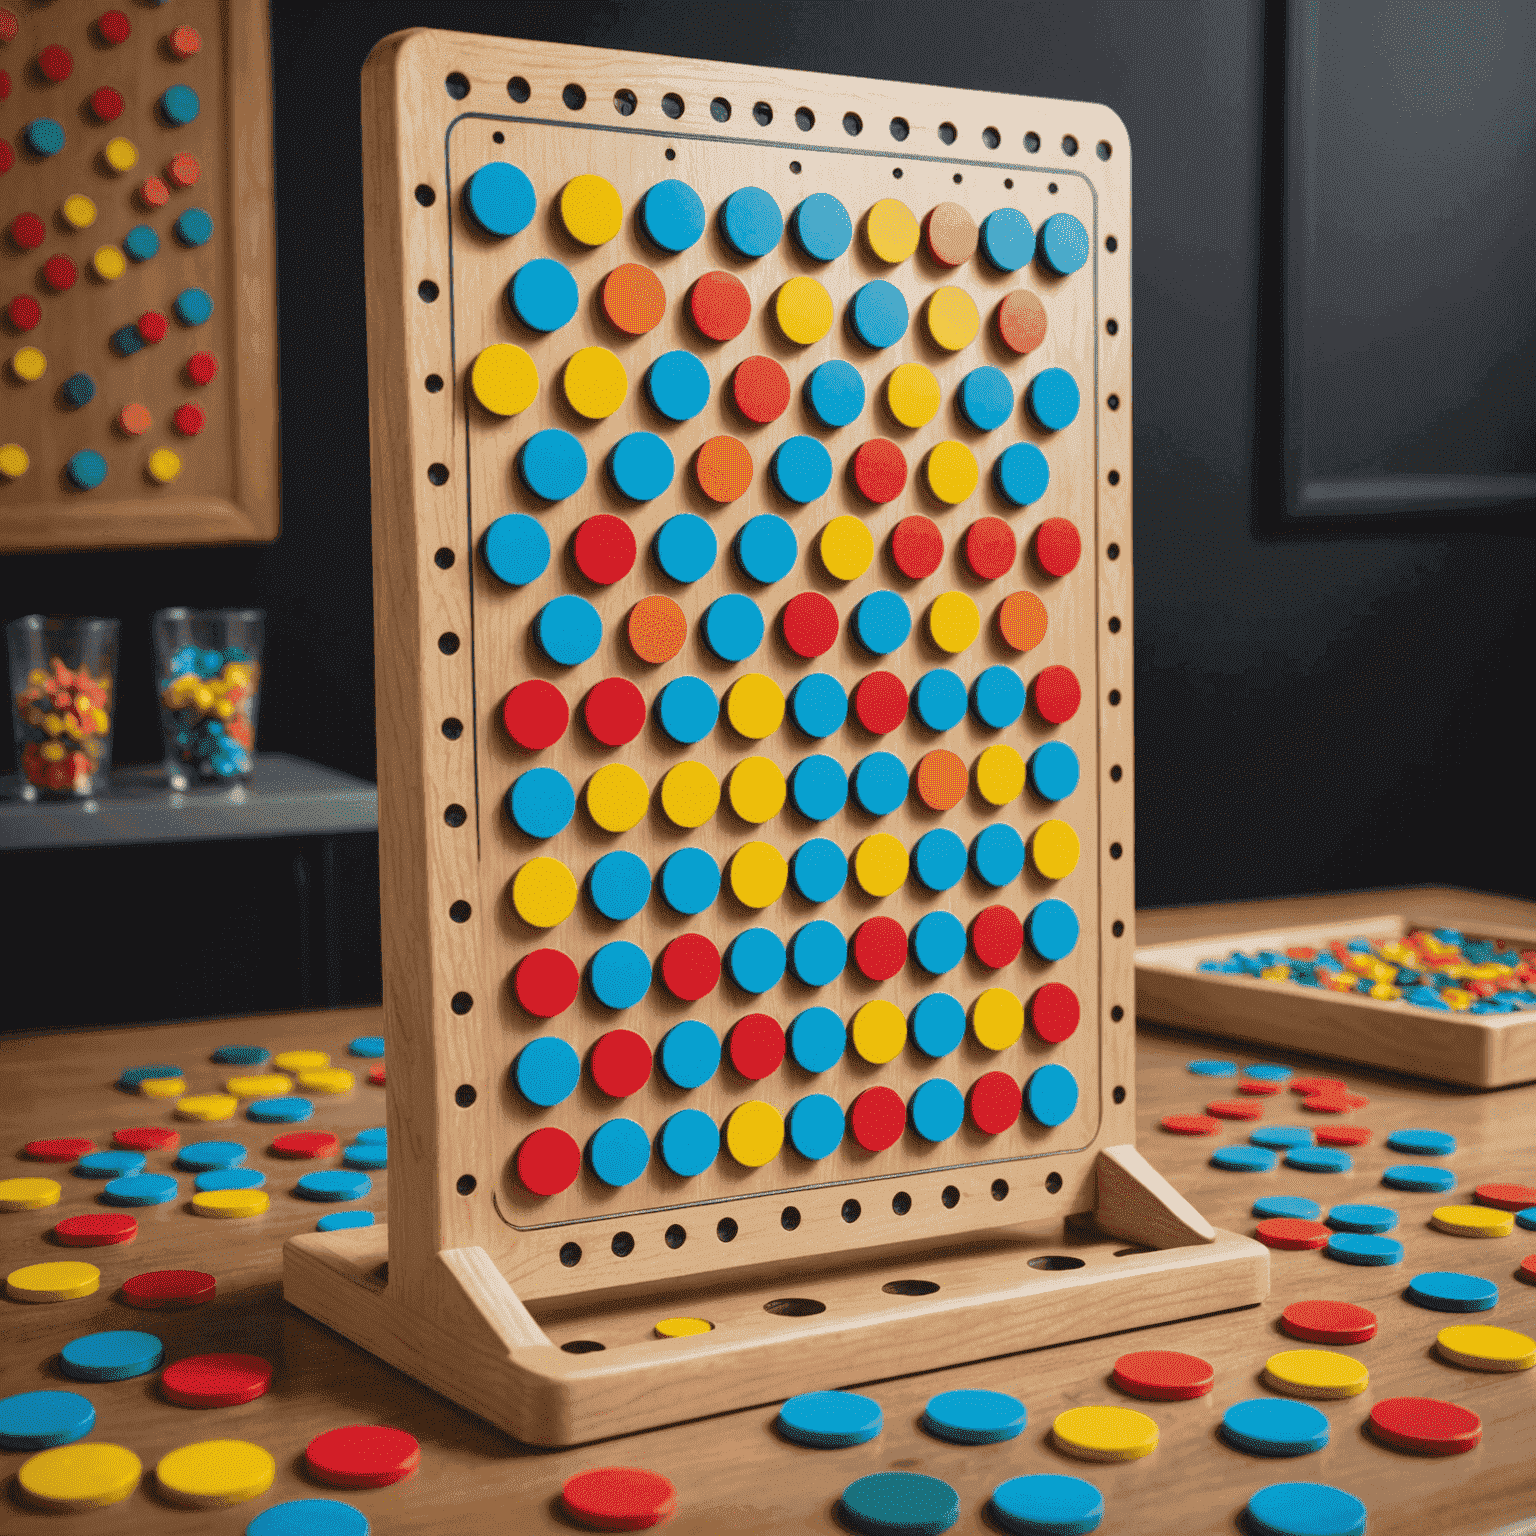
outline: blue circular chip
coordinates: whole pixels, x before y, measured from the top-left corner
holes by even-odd
[[[650,899],[652,881],[650,871],[644,860],[631,851],[620,849],[603,855],[592,867],[588,877],[589,893],[593,904],[602,915],[614,921],[624,921],[640,912]]]
[[[846,1046],[846,1029],[838,1015],[826,1006],[816,1006],[804,1010],[793,1019],[789,1027],[787,1040],[789,1055],[802,1070],[818,1074],[829,1070],[841,1060]]]
[[[845,1524],[869,1536],[938,1536],[955,1524],[961,1511],[958,1492],[943,1480],[930,1475],[904,1471],[886,1471],[863,1476],[844,1489],[838,1509]]]
[[[213,302],[210,295],[202,288],[190,287],[178,293],[173,303],[178,319],[187,326],[197,326],[206,322],[212,314]]]
[[[661,690],[656,703],[657,718],[664,732],[679,745],[692,745],[705,738],[715,728],[719,713],[719,702],[712,688],[699,677],[683,676],[672,680]]]
[[[1287,1150],[1299,1147],[1312,1147],[1314,1139],[1312,1130],[1305,1127],[1285,1126],[1259,1127],[1250,1133],[1249,1140],[1252,1144],[1277,1150]]]
[[[873,654],[883,656],[892,653],[904,643],[910,634],[912,625],[911,613],[905,601],[894,591],[882,589],[870,593],[861,600],[854,612],[854,630],[860,642]]]
[[[181,213],[174,222],[173,231],[181,244],[194,248],[206,245],[213,235],[213,219],[204,209],[190,208]]]
[[[294,1192],[302,1198],[318,1201],[337,1202],[363,1198],[371,1192],[372,1180],[367,1173],[343,1169],[313,1172],[303,1175],[297,1182]]]
[[[1031,414],[1040,426],[1051,431],[1061,430],[1072,423],[1077,415],[1081,404],[1079,389],[1071,374],[1061,368],[1049,368],[1032,378],[1026,390],[1026,402]]]
[[[759,258],[772,252],[783,235],[784,220],[778,205],[770,194],[761,188],[751,186],[737,189],[726,198],[718,214],[721,231],[730,245],[743,257]]]
[[[76,1176],[107,1179],[141,1173],[145,1167],[147,1160],[144,1154],[136,1151],[114,1150],[89,1153],[81,1157],[75,1164],[72,1171]],[[242,1156],[245,1149],[239,1148]],[[201,1166],[216,1166],[214,1163]]]
[[[647,235],[663,251],[677,253],[690,248],[703,234],[706,219],[704,206],[697,192],[684,181],[669,178],[651,187],[640,201],[640,221]]]
[[[1246,1076],[1264,1081],[1288,1081],[1293,1075],[1292,1070],[1282,1065],[1273,1063],[1254,1063],[1243,1069]]]
[[[790,862],[791,878],[799,894],[807,900],[819,904],[831,899],[840,893],[846,884],[849,862],[838,845],[825,838],[816,838],[806,842],[797,849]]]
[[[523,773],[513,782],[506,795],[507,812],[514,824],[528,836],[545,839],[556,835],[568,825],[574,814],[576,805],[575,791],[564,774],[550,767],[540,766]]]
[[[1011,416],[1014,404],[1013,389],[1006,375],[996,367],[986,365],[974,369],[962,379],[959,392],[959,404],[966,418],[977,430],[990,431],[1004,424]]]
[[[71,406],[78,408],[90,403],[96,392],[95,383],[87,373],[77,372],[66,379],[61,387],[61,393]]]
[[[139,262],[147,261],[155,256],[161,247],[158,233],[150,226],[141,224],[132,227],[124,237],[122,243],[124,251],[133,260]]]
[[[940,668],[929,671],[920,678],[912,694],[913,707],[922,723],[931,730],[941,732],[950,730],[964,718],[967,706],[967,693],[964,683],[954,671]]]
[[[792,772],[789,781],[790,797],[798,811],[809,820],[818,822],[828,819],[844,807],[848,794],[848,777],[841,765],[833,758],[823,753],[800,760]]]
[[[1404,1293],[1407,1300],[1425,1308],[1445,1312],[1468,1313],[1490,1310],[1497,1304],[1499,1292],[1495,1283],[1482,1277],[1455,1272],[1428,1272],[1412,1277]]]
[[[1364,1266],[1390,1266],[1401,1262],[1404,1255],[1403,1244],[1398,1240],[1383,1236],[1349,1233],[1335,1233],[1324,1250],[1328,1257],[1350,1264]]]
[[[941,892],[952,889],[964,875],[966,867],[966,849],[963,841],[952,829],[936,828],[924,834],[913,848],[911,858],[913,870],[920,882],[930,891]]]
[[[833,467],[830,453],[820,441],[807,435],[797,435],[786,439],[774,453],[771,463],[773,477],[780,491],[790,500],[800,504],[808,504],[826,493],[832,483]]]
[[[623,1118],[616,1118],[603,1123],[593,1134],[587,1144],[588,1159],[593,1172],[606,1184],[618,1188],[631,1184],[642,1175],[650,1160],[650,1142],[643,1128],[634,1121]]]
[[[998,822],[985,827],[974,840],[971,851],[971,859],[978,877],[992,888],[999,888],[1009,884],[1021,875],[1025,859],[1025,845],[1022,837],[1010,823]]]
[[[1328,1444],[1330,1429],[1328,1418],[1312,1404],[1287,1399],[1263,1398],[1241,1401],[1228,1408],[1222,1418],[1220,1429],[1223,1439],[1236,1448],[1253,1454],[1276,1457],[1298,1456],[1319,1450]]]
[[[112,1179],[102,1189],[102,1199],[108,1204],[127,1207],[148,1206],[170,1203],[178,1197],[179,1189],[177,1182],[172,1176],[161,1174],[135,1174]]]
[[[652,364],[645,376],[647,392],[652,404],[659,413],[675,422],[689,421],[698,415],[708,403],[711,381],[704,363],[690,351],[677,349],[665,353]]]
[[[1221,1078],[1236,1077],[1238,1069],[1235,1062],[1216,1059],[1202,1059],[1188,1062],[1187,1069],[1190,1073],[1204,1077]]]
[[[909,776],[905,765],[892,753],[881,751],[864,756],[856,765],[852,777],[853,793],[860,806],[871,815],[880,816],[888,815],[900,807],[906,799],[909,787]]]
[[[846,1447],[867,1442],[879,1434],[883,1426],[883,1414],[877,1402],[860,1394],[838,1391],[821,1391],[797,1395],[784,1402],[775,1424],[784,1437],[797,1443],[822,1448]]]
[[[700,1021],[691,1019],[680,1022],[664,1036],[657,1054],[657,1060],[664,1075],[678,1088],[691,1089],[701,1086],[713,1076],[719,1065],[721,1054],[720,1040],[713,1029]]]
[[[496,518],[486,530],[482,542],[483,557],[492,574],[508,585],[523,586],[533,581],[547,569],[551,553],[550,540],[542,525],[527,513],[509,513]]]
[[[25,127],[24,134],[28,148],[39,157],[50,157],[62,151],[65,144],[65,134],[62,125],[56,120],[44,116],[30,121]]]
[[[1264,1172],[1271,1171],[1276,1167],[1278,1160],[1275,1153],[1263,1148],[1241,1145],[1232,1145],[1217,1148],[1209,1159],[1211,1166],[1231,1171],[1245,1171]]]
[[[537,201],[532,183],[520,168],[505,162],[491,162],[474,172],[465,187],[464,202],[466,210],[484,233],[501,239],[517,234],[531,222],[535,214]]]
[[[619,940],[602,945],[593,956],[589,968],[589,981],[594,995],[610,1009],[623,1010],[638,1004],[650,989],[652,978],[651,964],[644,950],[632,942]]]
[[[1367,1525],[1367,1507],[1361,1500],[1341,1489],[1315,1482],[1275,1483],[1259,1490],[1249,1498],[1246,1508],[1249,1523],[1255,1536],[1364,1536]]]
[[[194,1190],[198,1193],[219,1190],[261,1188],[265,1186],[267,1176],[258,1169],[232,1168],[211,1170],[197,1174],[194,1180]]]
[[[307,1498],[286,1501],[269,1507],[255,1516],[245,1528],[245,1536],[369,1536],[370,1524],[365,1515],[353,1505],[335,1499]],[[317,1224],[318,1231],[332,1231],[347,1227],[372,1225],[373,1217],[371,1212],[341,1212],[322,1216]]]
[[[664,1163],[671,1172],[683,1177],[693,1177],[707,1170],[714,1162],[719,1152],[720,1136],[716,1123],[709,1115],[698,1109],[686,1108],[671,1115],[664,1123],[657,1139],[658,1149]]]
[[[536,638],[549,659],[560,665],[573,666],[584,662],[597,652],[602,639],[602,621],[596,609],[585,599],[569,592],[553,599],[540,610],[535,622]]]
[[[1456,1151],[1457,1145],[1455,1137],[1449,1133],[1424,1129],[1402,1129],[1392,1132],[1386,1139],[1386,1146],[1393,1151],[1427,1155],[1447,1155]]]
[[[1080,777],[1080,765],[1075,751],[1064,742],[1053,740],[1041,745],[1028,759],[1028,770],[1031,787],[1044,799],[1057,802],[1069,796],[1077,787]]]
[[[513,313],[529,328],[546,334],[562,327],[574,317],[579,306],[579,292],[576,280],[564,263],[541,256],[522,265],[507,284],[506,296]]]
[[[1014,668],[999,664],[988,667],[979,674],[972,686],[971,704],[978,721],[993,729],[1003,729],[1015,723],[1022,715],[1026,699],[1025,683]]]
[[[864,407],[866,395],[863,379],[857,368],[843,359],[833,359],[816,367],[807,380],[806,393],[810,408],[825,426],[835,428],[848,425],[858,418]]]
[[[704,615],[704,634],[706,642],[719,659],[729,662],[739,662],[751,656],[762,642],[767,627],[761,610],[752,599],[741,593],[727,593],[710,604]]]
[[[1051,216],[1043,224],[1039,234],[1039,253],[1047,268],[1060,275],[1068,275],[1077,271],[1087,262],[1090,249],[1089,237],[1083,222],[1071,214],[1062,213]]]
[[[313,1115],[314,1107],[310,1099],[294,1096],[280,1096],[251,1101],[246,1108],[246,1115],[252,1122],[267,1124],[293,1124],[305,1122]]]
[[[787,1118],[786,1128],[791,1145],[806,1159],[814,1161],[827,1157],[841,1144],[845,1131],[845,1116],[837,1100],[826,1094],[813,1094],[800,1099],[791,1109]]]
[[[726,964],[734,981],[743,991],[756,995],[766,992],[778,984],[785,971],[787,958],[784,944],[772,931],[759,926],[741,931],[727,949]]]
[[[1024,1096],[1026,1107],[1039,1123],[1053,1127],[1064,1123],[1076,1109],[1079,1095],[1077,1082],[1070,1070],[1058,1063],[1049,1063],[1033,1071],[1026,1084]]]
[[[1335,1173],[1350,1172],[1353,1167],[1353,1160],[1347,1152],[1337,1148],[1306,1146],[1294,1146],[1287,1153],[1285,1159],[1286,1166],[1304,1171]]]
[[[1025,922],[1025,935],[1031,947],[1039,958],[1049,961],[1062,960],[1074,950],[1080,932],[1078,920],[1072,908],[1060,899],[1049,898],[1032,909]]]
[[[1339,1204],[1331,1208],[1326,1219],[1328,1224],[1337,1230],[1367,1233],[1384,1233],[1396,1227],[1399,1219],[1397,1212],[1391,1208],[1368,1204]]]
[[[683,915],[696,915],[710,907],[718,895],[721,883],[720,869],[714,858],[702,848],[691,847],[680,849],[666,860],[661,869],[660,880],[663,897],[674,910]]]
[[[790,698],[790,711],[796,725],[808,736],[820,740],[835,733],[846,721],[848,706],[847,695],[840,681],[829,673],[814,673],[803,678],[795,686]]]
[[[803,200],[796,208],[791,218],[792,232],[801,249],[810,257],[824,262],[834,260],[845,252],[852,240],[853,222],[846,208],[836,197],[826,193],[815,193]]]
[[[1027,1411],[1023,1402],[1009,1394],[979,1389],[959,1389],[938,1394],[928,1401],[920,1421],[922,1428],[936,1437],[956,1444],[985,1444],[1000,1443],[1017,1438],[1027,1425]]]
[[[113,1381],[129,1379],[148,1374],[161,1364],[164,1352],[161,1340],[153,1334],[134,1330],[111,1330],[78,1337],[65,1344],[60,1351],[60,1365],[64,1374],[74,1379],[88,1381]]]
[[[911,930],[912,951],[919,964],[933,976],[949,974],[964,958],[967,942],[965,925],[951,912],[938,911],[925,914]],[[928,1137],[933,1140],[942,1138]]]
[[[571,1044],[557,1037],[543,1037],[529,1042],[513,1061],[513,1079],[520,1092],[532,1104],[542,1107],[552,1107],[561,1103],[574,1091],[580,1079],[581,1061]]]
[[[908,304],[900,289],[883,278],[864,283],[855,293],[849,307],[849,320],[857,336],[869,347],[882,349],[893,345],[905,335],[910,317]]]
[[[994,481],[999,492],[1015,506],[1027,506],[1039,501],[1048,489],[1050,474],[1049,465],[1044,453],[1033,443],[1012,444],[997,460],[994,467]]]
[[[671,449],[661,437],[646,431],[629,432],[615,444],[608,458],[608,469],[611,480],[617,489],[634,501],[645,502],[652,500],[667,490],[675,476],[675,461]]]
[[[1086,1480],[1058,1474],[1030,1474],[1009,1479],[994,1489],[988,1508],[989,1515],[1009,1536],[1088,1536],[1103,1522],[1104,1502],[1099,1490]]]
[[[665,574],[678,583],[689,584],[700,579],[713,568],[718,552],[717,540],[713,529],[705,519],[694,513],[682,512],[667,518],[656,534],[653,547],[657,563]]]
[[[387,1146],[381,1143],[365,1143],[353,1142],[344,1149],[343,1156],[344,1167],[366,1171],[375,1171],[387,1167]]]
[[[586,454],[579,440],[570,433],[558,428],[547,428],[536,433],[524,444],[517,457],[518,472],[530,491],[548,501],[559,501],[575,493],[584,483],[588,468]]]
[[[211,1060],[218,1064],[239,1065],[262,1065],[271,1058],[271,1051],[263,1046],[229,1045],[217,1048],[212,1054]]]
[[[787,521],[775,514],[765,513],[753,516],[743,526],[737,536],[734,547],[737,562],[743,572],[752,579],[766,585],[782,580],[793,568],[798,555],[798,545],[795,533]]]
[[[841,930],[831,921],[818,919],[804,925],[792,936],[789,946],[790,965],[798,979],[807,986],[818,987],[827,985],[841,975],[846,966],[848,953],[847,941]]]
[[[1036,241],[1034,231],[1028,219],[1015,208],[1003,208],[994,211],[983,220],[980,231],[980,248],[991,265],[999,271],[1011,273],[1024,268],[1034,257]]]
[[[965,1097],[957,1085],[945,1079],[937,1078],[922,1083],[913,1094],[908,1106],[912,1129],[927,1142],[936,1143],[948,1140],[959,1130],[965,1115]]]
[[[1259,1219],[1288,1218],[1315,1221],[1321,1216],[1321,1208],[1318,1202],[1303,1197],[1287,1196],[1264,1196],[1256,1200],[1252,1207],[1252,1215]]]
[[[87,490],[95,488],[102,484],[106,477],[108,468],[105,458],[94,450],[85,449],[74,453],[66,463],[66,474],[76,489]]]
[[[957,999],[947,993],[935,993],[922,998],[912,1012],[910,1023],[914,1043],[928,1056],[937,1059],[953,1052],[964,1038],[966,1027],[966,1011]]]
[[[200,110],[200,102],[197,92],[190,86],[178,83],[171,86],[162,93],[158,104],[167,123],[174,127],[184,127],[196,119]]]
[[[73,1443],[88,1434],[95,1425],[95,1408],[88,1399],[74,1391],[40,1390],[11,1395],[0,1400],[0,1447],[11,1450],[36,1450]]]
[[[1456,1176],[1448,1169],[1423,1165],[1395,1165],[1383,1170],[1382,1183],[1389,1187],[1407,1191],[1424,1192],[1445,1192],[1455,1188]]]

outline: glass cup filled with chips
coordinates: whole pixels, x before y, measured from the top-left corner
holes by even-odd
[[[183,790],[194,784],[242,785],[253,771],[266,614],[258,609],[193,609],[178,607],[159,610],[153,620],[157,691],[160,705],[167,781],[173,789]]]
[[[23,799],[89,797],[105,789],[110,772],[119,622],[114,618],[32,615],[12,620],[7,629],[14,734]]]

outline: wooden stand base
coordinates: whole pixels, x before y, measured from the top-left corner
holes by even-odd
[[[1269,1250],[1249,1239],[1213,1229],[1128,1146],[1099,1154],[1099,1210],[1065,1230],[1005,1229],[942,1247],[892,1247],[813,1271],[767,1266],[677,1288],[643,1288],[524,1307],[481,1249],[442,1251],[435,1272],[402,1287],[389,1274],[386,1226],[299,1235],[284,1245],[284,1290],[287,1301],[525,1443],[560,1447],[772,1401],[805,1391],[842,1387],[1258,1303],[1269,1293]],[[705,1320],[712,1328],[686,1337],[656,1338],[654,1324],[678,1315]]]

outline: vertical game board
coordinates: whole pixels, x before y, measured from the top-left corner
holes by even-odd
[[[259,0],[176,0],[173,4],[104,9],[88,0],[0,7],[0,425],[0,550],[271,540],[278,532],[275,283],[271,108],[266,6]]]
[[[634,1289],[741,1283],[1006,1228],[1104,1209],[1101,1151],[1133,1153],[1131,922],[1129,144],[1106,108],[432,33],[381,43],[365,71],[365,156],[391,1134],[397,1150],[386,1304],[432,1312],[454,1264],[453,1290],[550,1355],[544,1318]],[[773,1330],[702,1321],[689,1360],[604,1344],[599,1306],[516,1408],[443,1387],[528,1438],[578,1438],[698,1410],[633,1394],[669,1358],[718,1407],[764,1395],[766,1374],[703,1386],[712,1353],[775,1349]],[[1231,1250],[1141,1164],[1207,1276],[1163,1293],[1166,1316],[1203,1283],[1249,1301],[1262,1259]],[[383,1241],[346,1233],[350,1245],[294,1244],[288,1294],[330,1321],[352,1310],[305,1290]],[[784,1380],[833,1370],[803,1327]],[[1090,1285],[1129,1278],[1062,1257]],[[391,1353],[357,1314],[334,1324]],[[993,1279],[1027,1290],[1015,1251]],[[940,1350],[996,1352],[951,1334]],[[612,1381],[638,1372],[622,1409]]]

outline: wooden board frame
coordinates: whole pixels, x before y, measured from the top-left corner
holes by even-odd
[[[1129,151],[1123,124],[1104,107],[416,30],[383,40],[363,70],[385,987],[394,1219],[387,1230],[387,1282],[379,1282],[380,1236],[344,1244],[317,1236],[291,1243],[285,1284],[291,1300],[522,1437],[559,1444],[763,1399],[764,1389],[697,1365],[686,1373],[685,1399],[653,1391],[684,1359],[782,1347],[785,1391],[819,1379],[817,1329],[801,1330],[794,1349],[773,1316],[692,1351],[635,1344],[635,1390],[620,1401],[585,1392],[621,1362],[562,1361],[540,1318],[639,1291],[678,1298],[775,1274],[800,1277],[900,1249],[907,1259],[994,1231],[1096,1213],[1115,1232],[1153,1230],[1168,1280],[1150,1287],[1161,1317],[1247,1304],[1264,1295],[1268,1264],[1255,1244],[1212,1231],[1133,1151],[1132,903]],[[1082,1133],[997,1156],[712,1195],[686,1248],[666,1235],[696,1199],[564,1212],[557,1227],[510,1210],[507,1067],[518,1038],[508,975],[508,935],[519,927],[503,895],[509,867],[498,801],[515,772],[494,731],[508,660],[475,677],[497,642],[486,617],[492,591],[475,552],[486,514],[465,507],[481,472],[505,473],[506,453],[482,466],[464,376],[479,346],[470,320],[438,300],[471,280],[453,268],[461,175],[452,136],[464,122],[527,135],[546,197],[576,171],[608,170],[586,133],[598,127],[645,138],[662,180],[661,142],[686,178],[691,147],[727,143],[774,150],[785,183],[815,156],[859,154],[908,173],[882,185],[927,209],[975,167],[1044,177],[1076,194],[1093,234],[1094,309],[1082,319],[1087,454],[1070,503],[1084,532],[1083,710],[1085,776],[1073,818],[1086,843],[1075,900],[1084,926],[1074,983],[1087,998]],[[1002,1257],[982,1295],[932,1308],[934,1363],[977,1349],[999,1299],[1031,1318],[1042,1279]],[[484,1355],[485,1371],[436,1368],[417,1321],[430,1317]],[[893,115],[911,125],[904,143],[852,149],[842,119],[856,111],[874,140]],[[1079,1330],[1093,1330],[1091,1290],[1105,1275],[1052,1274],[1047,1291],[1081,1286]],[[564,165],[536,137],[551,127],[580,126]],[[878,1307],[839,1323],[880,1345]],[[496,595],[522,632],[540,600]],[[575,499],[591,511],[605,502],[600,472]],[[627,255],[622,234],[592,271],[605,272]],[[679,123],[661,105],[668,90],[692,104]],[[734,121],[720,121],[704,106],[713,96],[733,103]],[[639,101],[608,123],[616,92],[633,90]],[[540,666],[518,642],[513,678]],[[770,104],[773,124],[753,127],[752,102]],[[913,1220],[893,1208],[892,1191],[910,1192]],[[471,808],[459,829],[444,817],[448,806]],[[431,374],[455,381],[451,391],[422,386]]]
[[[33,458],[28,474],[0,485],[0,552],[272,541],[280,529],[273,121],[267,0],[189,0],[172,13],[132,10],[133,33],[119,48],[90,46],[87,28],[102,9],[91,0],[60,0],[56,5],[24,12],[26,35],[8,50],[13,76],[31,68],[22,44],[68,40],[77,65],[68,81],[50,88],[69,136],[102,143],[119,131],[139,144],[139,166],[112,182],[93,173],[59,186],[55,163],[21,155],[0,184],[0,208],[35,208],[50,224],[50,237],[37,252],[21,253],[8,243],[3,262],[12,287],[31,292],[38,259],[62,250],[81,267],[77,291],[44,299],[45,321],[34,333],[3,335],[6,356],[28,341],[40,345],[50,360],[44,379],[26,386],[1,369],[0,403],[47,399],[39,442],[8,424],[0,441],[21,441]],[[185,331],[174,321],[166,340],[125,360],[107,347],[109,333],[147,309],[166,311],[174,292],[206,271],[205,253],[181,251],[168,233],[172,215],[191,205],[206,206],[214,217],[214,314],[204,326]],[[204,109],[185,131],[95,124],[81,103],[97,85],[116,85],[139,112],[180,73],[196,81]],[[130,268],[90,307],[68,301],[104,287],[89,270],[90,253],[143,221],[163,235],[159,256]],[[152,214],[138,204],[132,191],[147,175],[163,173],[155,156],[182,148],[195,150],[203,166],[197,185]],[[78,492],[63,477],[61,464],[76,447],[95,447],[109,462],[108,480],[96,491]],[[202,390],[168,386],[173,347],[178,357],[206,348],[219,360],[219,375]],[[95,196],[101,212],[91,229],[61,237],[54,225],[58,204],[72,190]],[[80,367],[93,374],[98,392],[77,423],[53,399],[65,376]],[[184,397],[209,406],[209,424],[196,439],[180,441],[164,419]],[[204,46],[189,64],[168,64],[160,42],[173,23],[196,26]],[[121,405],[136,397],[150,406],[157,423],[144,437],[130,440],[109,426]],[[183,474],[170,486],[156,486],[142,472],[149,448],[163,444],[179,451]],[[15,117],[20,89],[6,105]]]
[[[1536,1079],[1536,1012],[1497,1016],[1431,1011],[1403,1001],[1388,1001],[1245,976],[1198,972],[1200,961],[1225,958],[1230,952],[1324,944],[1335,940],[1399,938],[1414,928],[1452,927],[1476,935],[1536,946],[1536,909],[1525,903],[1486,898],[1461,899],[1452,891],[1373,892],[1374,900],[1353,903],[1355,916],[1323,917],[1314,898],[1265,903],[1265,927],[1141,946],[1136,952],[1137,1013],[1143,1018],[1274,1049],[1299,1051],[1480,1089],[1493,1089]],[[1504,913],[1486,910],[1495,900]]]

